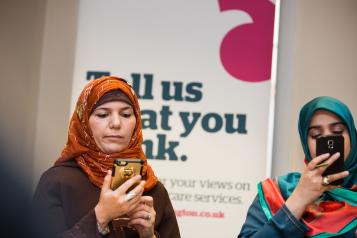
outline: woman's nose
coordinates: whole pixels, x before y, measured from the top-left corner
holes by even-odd
[[[326,137],[324,136],[331,136],[336,134],[332,131],[328,129],[324,129],[326,130],[323,130],[322,136]]]
[[[120,120],[119,116],[117,115],[113,115],[110,121],[110,128],[119,128],[121,123]]]

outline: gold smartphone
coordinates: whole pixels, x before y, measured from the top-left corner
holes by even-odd
[[[114,190],[118,188],[120,186],[126,181],[132,177],[136,175],[141,175],[144,161],[140,159],[130,158],[118,158],[120,159],[115,159],[112,170],[112,174],[111,189]],[[132,189],[137,185],[135,183],[128,191]]]

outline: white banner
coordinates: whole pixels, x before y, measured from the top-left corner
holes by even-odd
[[[153,0],[149,1],[121,0],[84,0],[80,1],[72,107],[73,108],[79,94],[88,81],[100,76],[110,74],[125,78],[133,87],[139,97],[142,109],[144,141],[144,150],[154,170],[169,192],[178,220],[182,237],[197,237],[197,231],[200,237],[212,238],[221,237],[236,237],[245,219],[246,212],[257,191],[256,184],[265,177],[268,129],[268,121],[271,85],[270,76],[274,18],[274,5],[271,1],[257,0],[219,0],[175,1]]]

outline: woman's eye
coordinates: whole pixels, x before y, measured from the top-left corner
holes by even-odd
[[[132,114],[128,112],[124,112],[123,114],[122,112],[122,116],[126,118],[129,118]]]
[[[344,124],[340,123],[331,127],[331,131],[333,134],[340,135],[344,133],[347,129],[347,128]]]
[[[333,132],[333,133],[338,135],[343,134],[343,132],[345,131],[341,130],[336,131],[338,130],[334,131]]]
[[[95,115],[100,118],[104,118],[109,114],[105,113],[99,113]]]
[[[310,131],[312,132],[308,135],[313,139],[316,139],[322,135],[319,131]]]

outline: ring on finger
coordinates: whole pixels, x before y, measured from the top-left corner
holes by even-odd
[[[330,184],[329,177],[330,176],[326,176],[322,177],[322,185],[325,186],[329,185]]]
[[[152,217],[148,214],[145,218],[146,220],[150,220],[151,218]]]

